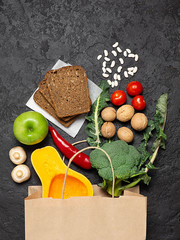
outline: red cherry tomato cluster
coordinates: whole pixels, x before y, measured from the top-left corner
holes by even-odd
[[[132,100],[132,106],[137,110],[142,110],[146,107],[146,103],[143,96],[139,94],[141,94],[143,90],[142,84],[140,82],[136,81],[131,81],[127,86],[126,90],[129,95],[135,97]],[[126,94],[125,92],[121,90],[118,90],[114,92],[111,97],[111,101],[114,105],[119,106],[125,103],[127,99]]]

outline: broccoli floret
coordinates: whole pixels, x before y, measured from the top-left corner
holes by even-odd
[[[120,140],[109,143],[105,143],[102,148],[103,149],[107,152],[111,159],[115,175],[115,179],[116,178],[123,180],[128,179],[132,175],[137,172],[138,172],[138,167],[140,162],[141,156],[134,146],[132,146],[121,140]],[[92,166],[93,167],[97,169],[100,176],[105,180],[112,180],[112,172],[109,161],[105,154],[101,151],[97,149],[93,151],[92,151],[90,155],[90,159]]]
[[[115,176],[115,196],[119,196],[120,194],[119,190],[118,190],[121,186],[122,185],[122,181],[126,181],[133,176],[133,175],[138,174],[139,170],[138,168],[141,160],[141,156],[139,152],[137,151],[135,147],[132,146],[121,140],[120,140],[109,143],[105,143],[102,147],[102,149],[106,151],[110,157],[112,162],[113,167]],[[101,187],[105,188],[111,195],[112,191],[112,178],[113,180],[112,172],[109,161],[105,154],[101,151],[97,149],[90,153],[90,159],[92,167],[97,169],[98,170],[98,174],[102,177],[104,181],[101,185]]]

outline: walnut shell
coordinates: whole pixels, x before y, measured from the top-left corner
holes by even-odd
[[[122,122],[126,122],[130,120],[133,116],[135,111],[133,107],[130,105],[124,105],[120,107],[117,111],[117,119]]]
[[[111,122],[106,122],[102,125],[101,130],[101,132],[103,136],[103,137],[108,138],[108,139],[113,137],[115,135],[116,131],[115,125]]]

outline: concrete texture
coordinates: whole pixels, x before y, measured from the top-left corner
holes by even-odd
[[[46,71],[50,69],[59,58],[69,63],[83,66],[86,70],[89,78],[97,83],[102,79],[101,70],[101,65],[95,58],[105,49],[111,50],[112,43],[118,41],[123,48],[129,48],[138,53],[140,59],[137,64],[139,70],[137,74],[129,80],[123,78],[119,87],[111,89],[110,93],[118,89],[125,90],[127,84],[131,80],[140,80],[144,87],[143,94],[147,103],[146,113],[150,119],[153,115],[156,101],[161,94],[165,92],[169,93],[167,122],[166,126],[167,142],[166,151],[160,151],[155,165],[160,169],[149,172],[152,178],[149,186],[141,185],[141,193],[148,197],[147,240],[180,240],[180,192],[179,187],[180,165],[179,156],[180,152],[179,137],[180,123],[179,119],[180,105],[180,82],[179,78],[180,72],[180,0],[153,0],[149,1],[137,0],[120,1],[106,0],[108,1],[68,0],[35,0],[0,0],[0,56],[0,125],[0,144],[1,148],[0,155],[0,240],[15,240],[24,239],[24,199],[27,195],[27,186],[32,185],[39,185],[40,182],[31,165],[30,156],[33,150],[40,147],[53,144],[50,135],[40,144],[31,147],[24,146],[28,154],[27,164],[30,168],[32,173],[31,179],[27,182],[19,185],[13,182],[10,175],[14,166],[10,161],[8,155],[9,148],[20,145],[13,135],[12,129],[15,118],[21,113],[29,109],[24,105],[43,78]],[[82,172],[94,183],[98,183],[100,180],[95,170],[84,171],[73,165],[72,168]],[[75,140],[60,130],[60,134],[72,143],[77,140],[85,139],[84,125]],[[133,145],[138,145],[143,135],[137,134]],[[131,99],[127,98],[129,104]],[[121,124],[116,123],[119,127]]]

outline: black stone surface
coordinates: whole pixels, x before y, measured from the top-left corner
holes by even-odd
[[[179,188],[180,170],[180,164],[179,157],[180,153],[179,138],[180,122],[179,118],[180,92],[180,0],[155,0],[147,1],[139,0],[117,1],[109,0],[105,1],[99,0],[90,1],[86,0],[54,0],[50,1],[46,0],[0,0],[0,6],[0,89],[0,137],[0,144],[1,148],[0,155],[0,240],[17,240],[24,239],[24,199],[27,195],[27,186],[32,185],[39,185],[40,182],[31,165],[30,156],[33,150],[48,145],[54,145],[49,134],[44,141],[36,146],[23,146],[28,154],[27,164],[30,168],[32,175],[29,181],[19,185],[13,182],[10,175],[14,166],[9,159],[8,154],[10,148],[21,144],[14,138],[12,129],[15,118],[21,113],[28,110],[25,104],[43,77],[46,71],[50,69],[59,58],[69,63],[83,66],[86,70],[89,78],[97,83],[102,79],[100,62],[95,59],[104,49],[110,50],[113,43],[118,40],[123,49],[129,48],[139,54],[139,60],[137,64],[139,70],[135,76],[129,80],[123,78],[119,87],[110,91],[110,93],[117,89],[125,90],[127,83],[131,80],[140,80],[144,87],[143,94],[147,103],[146,113],[149,118],[153,116],[156,101],[163,92],[168,92],[169,96],[168,105],[168,112],[166,128],[167,140],[166,151],[160,151],[156,163],[158,170],[149,172],[152,178],[149,186],[141,185],[141,193],[148,197],[147,240],[180,240],[180,192]],[[84,171],[73,164],[72,168],[83,173],[95,184],[100,181],[95,170]],[[58,129],[59,133],[71,143],[85,138],[84,125],[75,139]],[[142,136],[139,134],[135,136],[134,146],[138,145]],[[129,97],[127,103],[131,103]],[[121,126],[120,122],[115,125]]]

